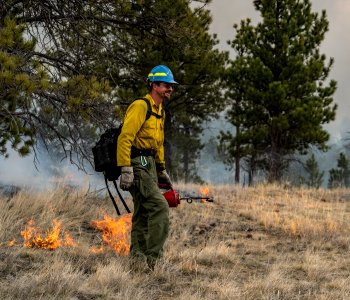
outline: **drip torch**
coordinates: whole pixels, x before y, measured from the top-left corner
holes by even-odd
[[[202,203],[207,202],[214,202],[214,198],[213,197],[203,196],[187,196],[181,197],[179,193],[171,186],[169,186],[165,184],[159,184],[160,189],[165,190],[163,193],[164,198],[166,199],[169,205],[169,207],[177,207],[180,203],[180,201],[186,201],[187,203],[200,202]]]

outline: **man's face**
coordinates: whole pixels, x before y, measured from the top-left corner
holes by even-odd
[[[154,87],[155,90],[158,94],[163,100],[165,99],[169,100],[171,96],[174,91],[173,85],[169,83],[161,82],[159,84],[155,84]]]

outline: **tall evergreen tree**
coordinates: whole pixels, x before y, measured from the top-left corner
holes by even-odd
[[[165,128],[165,149],[167,168],[175,180],[194,181],[200,181],[196,168],[196,163],[203,145],[201,143],[201,134],[203,130],[203,123],[216,116],[223,106],[220,80],[224,72],[224,65],[228,55],[213,48],[218,42],[215,36],[211,36],[208,32],[211,19],[209,12],[203,8],[191,9],[188,1],[180,0],[175,1],[168,0],[156,3],[158,14],[172,21],[178,27],[169,29],[170,34],[178,36],[175,44],[166,39],[154,39],[154,35],[144,32],[136,34],[130,41],[135,53],[134,67],[136,73],[145,75],[155,64],[165,64],[171,68],[177,81],[180,83],[170,101],[165,102],[166,121]],[[131,89],[127,86],[122,91],[130,100],[138,96],[144,85],[139,79]],[[141,13],[144,18],[150,13],[146,10]],[[179,29],[184,30],[182,34],[175,31]]]
[[[46,86],[28,91],[27,104],[20,106],[21,101],[14,100],[11,104],[18,117],[21,110],[21,127],[26,128],[27,139],[24,133],[2,138],[2,154],[8,153],[5,144],[11,139],[28,140],[25,149],[21,147],[22,154],[26,153],[39,137],[48,148],[60,146],[63,153],[83,167],[84,159],[91,159],[91,144],[95,135],[105,128],[117,125],[116,115],[121,117],[127,103],[140,94],[145,85],[143,79],[155,64],[167,64],[174,72],[176,78],[181,84],[175,96],[166,108],[167,118],[166,136],[168,148],[166,154],[174,158],[170,167],[173,174],[179,174],[179,178],[195,178],[194,165],[201,146],[200,142],[201,124],[216,113],[219,106],[218,87],[217,83],[226,55],[212,48],[217,42],[216,38],[209,35],[208,31],[211,20],[209,13],[203,8],[191,9],[190,5],[197,2],[202,4],[210,1],[191,1],[187,0],[165,1],[146,0],[124,1],[94,1],[70,0],[54,1],[4,0],[0,6],[0,28],[4,27],[4,20],[9,17],[18,26],[25,29],[24,33],[28,41],[32,41],[33,47],[17,52],[18,57],[24,57],[26,63],[22,69],[27,72],[34,63],[46,79]],[[2,133],[7,130],[15,114],[1,106],[1,119],[9,123]],[[0,45],[4,53],[11,54],[12,48],[5,43]],[[187,147],[183,141],[186,134],[190,135],[187,144],[191,144],[192,148]]]
[[[334,120],[336,108],[332,96],[337,88],[334,80],[326,81],[333,63],[333,58],[327,61],[326,56],[320,53],[319,49],[328,29],[328,23],[325,10],[320,14],[312,12],[310,0],[287,0],[283,1],[275,0],[254,1],[254,7],[261,13],[262,21],[254,27],[249,19],[241,21],[240,26],[235,25],[236,35],[230,44],[237,53],[237,57],[230,64],[227,83],[228,89],[233,92],[228,94],[234,104],[239,102],[239,108],[233,108],[228,112],[235,115],[235,120],[239,120],[240,134],[233,139],[245,142],[244,148],[251,151],[256,165],[266,171],[268,182],[280,181],[293,155],[297,152],[305,154],[310,145],[314,145],[323,150],[327,149],[326,143],[330,136],[321,125]]]

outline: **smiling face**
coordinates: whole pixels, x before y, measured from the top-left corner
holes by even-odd
[[[153,90],[162,100],[166,99],[169,100],[174,91],[173,85],[169,83],[163,82],[159,82],[161,83],[155,83],[153,86]]]

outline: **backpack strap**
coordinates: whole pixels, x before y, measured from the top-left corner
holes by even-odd
[[[122,215],[121,214],[119,210],[115,200],[109,188],[107,178],[105,174],[104,179],[105,177],[105,183],[110,197],[112,201],[113,205],[116,210],[118,216]],[[117,188],[118,193],[119,195],[119,191]]]
[[[108,192],[118,216],[122,215],[121,214],[120,211],[112,194],[109,188],[107,177],[105,175],[105,182]],[[116,190],[121,201],[124,206],[125,210],[129,213],[131,213],[131,212],[126,203],[119,190],[117,185],[116,180],[114,180],[112,181]]]
[[[160,119],[164,117],[164,111],[162,108],[161,115],[158,114],[152,111],[151,105],[149,100],[147,98],[141,97],[142,98],[137,98],[133,101],[140,100],[144,100],[147,104],[148,109],[146,115],[145,121],[147,121],[150,117],[152,115],[156,117],[158,119]]]
[[[115,180],[113,180],[113,185],[114,183],[115,189],[116,189],[120,199],[121,199],[122,202],[125,208],[128,213],[132,213],[131,212],[126,203],[119,190],[117,184]]]

